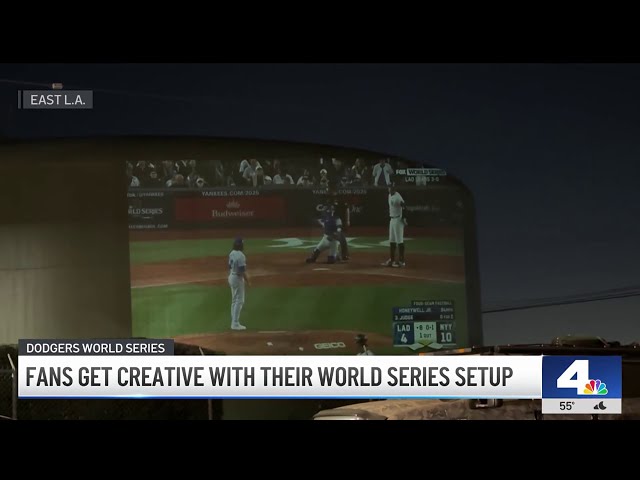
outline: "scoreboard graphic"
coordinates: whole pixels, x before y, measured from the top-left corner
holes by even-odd
[[[415,350],[427,347],[434,349],[449,348],[456,346],[455,323],[455,311],[453,301],[443,300],[419,300],[411,302],[411,306],[399,307],[394,307],[392,313],[394,347],[410,348]]]
[[[622,356],[543,356],[542,361],[542,414],[622,414]]]

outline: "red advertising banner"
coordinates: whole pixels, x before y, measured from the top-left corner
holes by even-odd
[[[277,195],[275,196],[199,197],[184,197],[175,199],[175,221],[180,222],[206,222],[219,220],[224,221],[237,220],[271,220],[282,219],[285,215],[285,200],[283,196]]]

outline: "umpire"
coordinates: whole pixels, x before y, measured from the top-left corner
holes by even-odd
[[[349,261],[349,250],[346,235],[346,230],[350,225],[350,211],[349,204],[339,197],[335,183],[331,183],[328,188],[328,195],[327,206],[333,205],[336,217],[341,219],[342,223],[342,228],[338,235],[337,239],[340,245],[340,257],[342,261]]]

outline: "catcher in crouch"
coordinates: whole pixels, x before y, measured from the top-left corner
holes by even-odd
[[[342,222],[340,218],[336,216],[334,207],[331,204],[324,212],[322,218],[318,221],[324,230],[324,235],[313,251],[311,257],[306,259],[306,263],[315,263],[321,253],[326,250],[329,250],[327,262],[331,264],[336,263],[336,259],[339,241],[339,237],[342,231]]]

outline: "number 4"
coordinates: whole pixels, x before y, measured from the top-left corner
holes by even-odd
[[[589,381],[589,360],[575,360],[562,374],[557,380],[557,388],[574,388],[578,394],[582,393],[585,386]],[[575,375],[576,379],[572,379]]]
[[[401,337],[401,342],[403,343],[407,343],[408,340],[405,333],[403,333]]]

